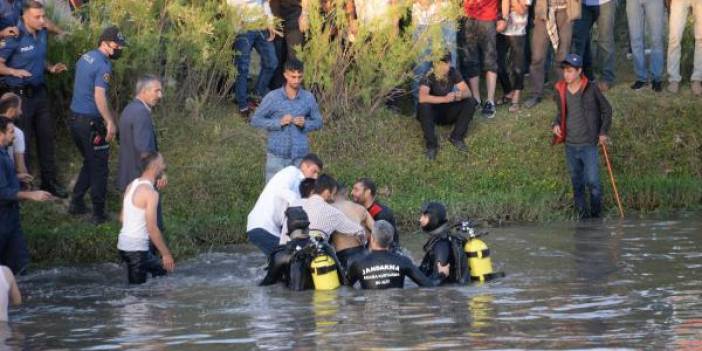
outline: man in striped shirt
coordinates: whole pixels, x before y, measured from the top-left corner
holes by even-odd
[[[356,237],[360,244],[365,244],[366,232],[360,225],[349,218],[342,212],[330,204],[334,199],[335,194],[338,189],[338,184],[335,179],[328,175],[321,175],[316,182],[313,194],[307,199],[302,199],[290,206],[301,206],[308,215],[310,222],[310,232],[319,231],[323,233],[325,240],[328,240],[330,235],[335,232],[340,233],[340,235],[348,235]],[[286,244],[290,239],[287,235],[287,231],[286,224],[284,224],[281,237],[280,244]]]

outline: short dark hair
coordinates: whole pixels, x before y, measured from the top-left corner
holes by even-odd
[[[326,190],[328,190],[332,192],[336,189],[338,189],[338,183],[334,178],[327,174],[323,174],[316,180],[315,185],[314,191],[316,194],[320,194]]]
[[[142,155],[141,160],[141,171],[142,173],[146,171],[153,162],[158,159],[161,155],[159,152],[155,151],[154,152],[150,152]]]
[[[370,190],[372,196],[376,196],[377,191],[377,187],[375,183],[372,179],[368,178],[361,178],[356,181],[356,183],[361,183],[361,185],[365,188]]]
[[[0,132],[5,133],[7,132],[8,128],[9,125],[13,123],[13,121],[8,118],[4,117],[0,117]]]
[[[304,72],[304,64],[299,60],[295,58],[291,58],[286,61],[284,65],[284,71],[299,72]]]
[[[377,220],[374,224],[371,235],[381,248],[389,248],[393,241],[395,229],[390,223],[384,220]]]
[[[31,9],[44,9],[44,5],[40,2],[35,0],[28,0],[30,1],[25,1],[23,7],[23,12],[28,10]]]
[[[302,198],[307,198],[311,195],[314,190],[316,181],[316,179],[312,178],[306,178],[301,181],[301,182],[299,186],[299,191]]]
[[[449,63],[452,61],[452,55],[450,51],[448,51],[444,53],[440,59],[440,62]]]
[[[309,162],[313,163],[318,166],[320,170],[322,170],[324,165],[322,161],[316,154],[312,153],[307,153],[302,159],[300,164]]]
[[[13,93],[4,93],[0,99],[0,115],[5,115],[10,109],[19,107],[21,103],[21,98],[17,95]]]

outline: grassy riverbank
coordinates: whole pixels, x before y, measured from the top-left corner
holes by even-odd
[[[549,146],[549,124],[555,112],[555,105],[548,100],[537,108],[512,115],[502,108],[492,122],[476,114],[467,139],[469,155],[458,153],[446,141],[449,129],[440,129],[442,147],[435,163],[425,160],[418,122],[412,117],[385,112],[372,116],[353,115],[313,135],[313,148],[326,162],[326,170],[348,184],[358,177],[367,176],[376,179],[380,187],[381,199],[394,209],[407,233],[412,230],[417,210],[425,200],[437,199],[447,203],[453,216],[465,215],[497,221],[548,221],[572,218],[570,185],[565,166],[562,146]],[[157,122],[162,148],[168,163],[169,185],[163,196],[168,238],[178,258],[211,247],[243,242],[246,217],[263,185],[265,136],[251,128],[236,113],[233,105],[211,107],[198,122],[185,114],[157,115]],[[610,153],[627,214],[633,216],[684,209],[699,209],[702,201],[702,99],[693,97],[687,88],[678,96],[631,91],[623,82],[607,94],[615,110]],[[117,260],[115,248],[119,225],[116,220],[98,227],[87,224],[87,218],[75,219],[66,214],[67,202],[43,204],[24,204],[22,211],[24,228],[35,264],[66,263]],[[78,154],[67,137],[68,131],[62,126],[58,158],[66,182],[74,178],[79,166]],[[602,177],[606,193],[607,216],[617,216],[604,168]],[[121,205],[113,190],[107,207],[115,216]],[[111,172],[116,172],[117,151],[113,150]]]

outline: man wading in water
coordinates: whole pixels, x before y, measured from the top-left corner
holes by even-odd
[[[163,238],[157,224],[157,209],[159,201],[159,194],[155,188],[156,182],[163,176],[166,166],[161,153],[155,152],[146,155],[143,159],[143,171],[140,177],[136,179],[126,188],[121,216],[122,222],[122,228],[119,235],[117,248],[122,259],[127,265],[129,284],[141,284],[147,281],[147,273],[151,273],[153,277],[160,276],[173,271],[175,267],[174,259]],[[155,246],[162,257],[161,263],[149,250],[150,241]]]

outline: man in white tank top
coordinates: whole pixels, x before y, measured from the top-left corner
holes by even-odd
[[[143,171],[140,177],[136,179],[126,188],[121,215],[122,227],[119,235],[117,248],[122,259],[127,265],[129,284],[141,284],[147,281],[147,274],[151,273],[152,277],[160,276],[173,271],[175,267],[173,257],[164,240],[161,232],[157,224],[157,209],[159,201],[159,193],[155,190],[154,185],[164,174],[166,167],[164,159],[159,152],[146,154],[142,161]],[[149,251],[150,242],[154,245],[162,257],[161,261]]]

